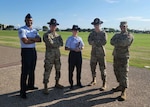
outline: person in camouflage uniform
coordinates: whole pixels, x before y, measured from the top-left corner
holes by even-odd
[[[93,80],[92,81],[90,84],[90,86],[95,85],[96,83],[96,67],[97,63],[99,63],[99,67],[101,72],[101,76],[103,83],[101,88],[99,89],[102,91],[104,91],[106,88],[106,67],[105,52],[105,47],[104,47],[107,41],[107,34],[103,31],[100,30],[100,25],[104,22],[102,21],[98,18],[96,18],[93,20],[95,21],[90,24],[94,25],[94,29],[95,27],[94,31],[93,31],[89,34],[88,41],[91,46],[92,44],[91,56],[90,63],[92,75]]]
[[[60,71],[61,67],[60,56],[61,56],[59,48],[61,46],[63,46],[63,41],[61,37],[61,35],[57,34],[55,30],[56,30],[57,27],[55,26],[59,25],[56,20],[57,19],[51,19],[50,22],[46,23],[49,24],[50,30],[46,33],[43,35],[43,40],[45,43],[46,48],[45,57],[44,64],[45,62],[44,67],[45,71],[44,72],[44,77],[43,81],[44,85],[44,94],[48,94],[48,89],[47,85],[49,81],[50,74],[52,70],[53,65],[55,66],[56,74],[55,78],[56,82],[55,87],[58,88],[63,88],[63,86],[59,84],[60,74],[61,76]]]
[[[119,82],[119,86],[115,88],[113,88],[113,91],[116,92],[121,91],[121,95],[118,100],[121,101],[127,100],[126,99],[126,89],[128,86],[128,80],[129,64],[128,66],[129,60],[129,48],[133,41],[133,35],[128,32],[127,29],[128,25],[127,27],[127,22],[126,22],[122,21],[124,22],[120,22],[120,26],[121,32],[116,34],[112,37],[110,42],[114,47],[113,54],[114,58],[113,61],[114,73],[118,82]]]

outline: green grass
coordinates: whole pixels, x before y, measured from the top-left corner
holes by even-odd
[[[142,68],[145,66],[150,66],[150,35],[148,34],[133,34],[134,36],[134,41],[132,45],[131,44],[130,53],[130,65]],[[16,31],[1,31],[0,29],[0,45],[8,46],[13,47],[19,48],[20,46],[19,38],[18,37],[18,32]],[[90,55],[91,47],[88,43],[87,40],[89,33],[90,32],[79,32],[79,34],[77,35],[81,36],[85,44],[85,47],[83,51],[83,58],[90,59]],[[112,62],[113,56],[112,57],[113,46],[110,45],[110,41],[111,37],[115,34],[111,33],[107,33],[108,37],[107,43],[105,47],[106,47],[106,59],[108,62]],[[69,32],[58,32],[62,36],[65,46],[66,39],[73,33]],[[42,41],[42,43],[37,43],[37,50],[41,52],[45,52],[45,45]],[[64,50],[64,46],[60,48],[61,50],[61,54],[64,55],[68,55],[69,52]],[[44,32],[39,32],[42,38]]]

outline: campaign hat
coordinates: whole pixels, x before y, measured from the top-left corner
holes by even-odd
[[[54,25],[59,25],[59,23],[57,23],[57,20],[53,18],[49,21],[51,22],[47,22],[47,24]]]
[[[79,30],[81,29],[77,26],[79,25],[73,25],[71,30]]]
[[[93,22],[90,24],[94,25],[101,24],[104,22],[102,21],[98,18],[95,18]]]

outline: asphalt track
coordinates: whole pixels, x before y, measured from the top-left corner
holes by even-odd
[[[29,97],[25,100],[19,97],[20,82],[20,67],[21,69],[20,60],[21,60],[20,55],[20,49],[12,48],[8,47],[0,46],[0,107],[150,107],[150,70],[143,68],[130,67],[129,78],[129,85],[130,85],[127,91],[127,100],[122,102],[118,102],[117,98],[120,94],[120,92],[114,93],[110,90],[114,87],[118,85],[115,78],[113,71],[112,63],[107,63],[107,90],[103,92],[98,90],[100,87],[102,83],[98,66],[97,67],[97,84],[94,86],[87,86],[91,81],[91,75],[89,63],[89,60],[83,60],[82,75],[82,84],[86,87],[80,88],[75,87],[74,91],[69,89],[68,76],[68,62],[67,64],[68,57],[66,56],[61,56],[62,67],[61,70],[61,76],[60,83],[64,85],[66,87],[62,90],[54,88],[55,82],[55,72],[54,67],[50,77],[49,88],[49,95],[44,95],[42,92],[43,86],[42,79],[43,81],[43,77],[44,67],[43,69],[44,61],[44,53],[42,53],[38,52],[38,57],[35,75],[36,80],[35,81],[36,86],[40,87],[39,88],[38,90],[30,91],[28,91],[27,97]],[[74,82],[76,85],[76,72],[74,72]]]

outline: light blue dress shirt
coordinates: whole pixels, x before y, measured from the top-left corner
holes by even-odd
[[[68,38],[66,42],[65,47],[75,50],[74,49],[80,48],[81,49],[84,45],[84,43],[81,37],[77,36],[72,36],[68,37]]]
[[[20,40],[21,49],[22,48],[35,48],[35,43],[29,44],[24,44],[22,40],[20,39],[25,38],[29,38],[27,37],[31,38],[35,38],[35,36],[39,36],[39,34],[36,29],[32,29],[26,26],[22,26],[24,27],[19,28],[18,33]]]

